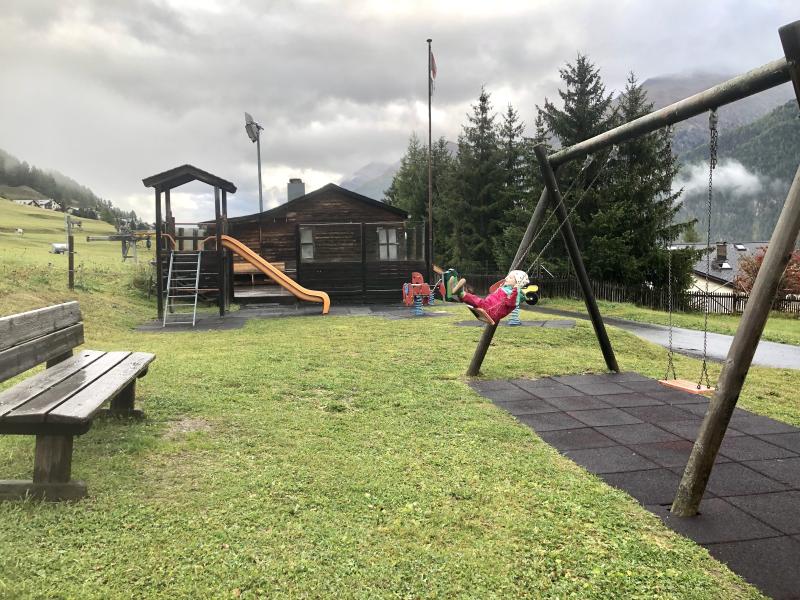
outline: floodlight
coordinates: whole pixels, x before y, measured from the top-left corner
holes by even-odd
[[[263,129],[252,117],[249,113],[245,112],[245,128],[248,135],[252,142],[257,142],[259,137],[259,130]]]

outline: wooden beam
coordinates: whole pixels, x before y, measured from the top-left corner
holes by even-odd
[[[163,226],[161,212],[161,193],[159,188],[155,188],[155,211],[156,225],[155,229],[156,245],[156,268],[157,290],[157,319],[163,319],[164,303],[163,259],[162,252],[163,245],[161,233],[163,232]]]
[[[18,345],[0,352],[0,381],[4,381],[52,358],[63,355],[84,342],[83,324],[79,323],[52,333]]]
[[[23,342],[31,340],[81,322],[82,318],[78,302],[74,301],[0,318],[0,351],[4,350]]]

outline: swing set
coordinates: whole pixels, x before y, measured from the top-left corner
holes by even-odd
[[[619,366],[599,311],[569,218],[585,192],[568,213],[564,201],[571,189],[562,197],[555,175],[558,168],[572,161],[593,155],[607,148],[611,149],[604,165],[613,159],[615,146],[710,111],[709,171],[707,241],[710,246],[710,214],[713,191],[713,172],[716,162],[716,111],[720,107],[791,81],[800,106],[800,20],[781,27],[778,31],[785,56],[711,88],[547,156],[545,145],[537,145],[534,150],[545,184],[510,268],[517,268],[543,231],[547,209],[551,208],[559,224],[545,247],[560,233],[572,263],[608,371],[620,372]],[[714,392],[670,511],[677,516],[692,516],[696,514],[715,460],[740,394],[770,310],[773,298],[800,231],[800,170],[799,166],[776,225],[765,256],[720,375],[716,391],[709,386],[707,367],[708,295],[705,304],[703,360],[699,383],[675,380],[671,343],[665,380],[671,387],[692,388],[697,392]],[[467,372],[467,376],[477,376],[497,328],[495,324],[485,326]],[[672,311],[670,294],[670,333]],[[602,171],[600,168],[590,187]],[[589,165],[585,161],[582,173]]]

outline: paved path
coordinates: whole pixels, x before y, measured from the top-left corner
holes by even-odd
[[[534,430],[547,443],[612,486],[624,490],[662,520],[666,526],[706,547],[710,553],[772,598],[800,598],[800,429],[738,408],[734,412],[697,517],[675,518],[668,511],[709,401],[705,397],[667,389],[655,381],[633,372],[597,375],[579,375],[530,380],[472,381],[472,388]]]
[[[754,365],[777,368],[800,369],[800,346],[779,343],[761,340],[757,349],[753,361]],[[668,347],[669,328],[665,326],[637,322],[611,317],[603,317],[604,322],[630,332],[643,339]],[[673,347],[676,352],[695,357],[702,357],[703,343],[703,331],[673,327]],[[725,360],[734,336],[708,332],[708,355],[710,359],[721,362]],[[588,320],[588,316],[581,313],[536,306],[533,311]]]

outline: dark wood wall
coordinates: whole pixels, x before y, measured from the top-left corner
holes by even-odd
[[[367,301],[400,301],[402,297],[402,285],[410,280],[413,270],[425,273],[426,265],[421,253],[422,243],[421,238],[403,248],[398,260],[380,261],[378,256],[376,226],[380,223],[393,223],[402,231],[406,225],[404,217],[392,210],[355,199],[334,189],[324,190],[298,199],[261,215],[261,255],[268,261],[285,263],[287,273],[307,288],[326,291],[332,298]],[[230,219],[228,233],[255,250],[259,247],[259,224],[257,214],[244,218]],[[314,260],[301,260],[299,227],[309,227],[313,230]]]

